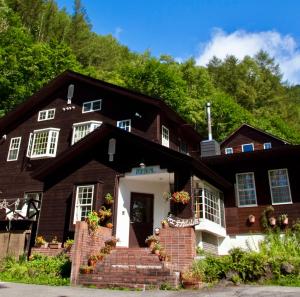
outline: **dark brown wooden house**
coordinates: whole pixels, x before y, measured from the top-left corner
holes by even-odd
[[[144,246],[145,238],[171,213],[182,218],[197,218],[196,231],[197,245],[221,254],[228,252],[229,248],[238,245],[249,231],[261,232],[257,223],[248,227],[244,219],[251,213],[257,216],[265,205],[273,203],[278,213],[284,211],[296,218],[299,188],[295,162],[299,159],[299,147],[287,145],[282,141],[258,131],[260,142],[272,142],[272,149],[248,153],[200,158],[200,148],[201,136],[175,112],[168,107],[163,101],[67,70],[17,108],[0,120],[0,204],[0,228],[32,229],[32,243],[37,233],[50,240],[56,235],[61,242],[73,236],[75,223],[84,219],[91,210],[98,210],[103,206],[112,210],[112,217],[107,219],[114,224],[113,232],[120,240],[118,245],[122,247]],[[189,192],[192,198],[190,203],[184,206],[172,203],[166,197],[168,193],[182,190]],[[111,194],[116,202],[110,206],[105,204],[104,196]],[[222,143],[223,147],[234,142],[233,136]],[[254,129],[247,126],[239,130],[240,135],[244,131]],[[280,194],[284,192],[284,201],[280,200]],[[236,190],[237,179],[239,188],[237,197]],[[258,187],[253,187],[254,181]]]

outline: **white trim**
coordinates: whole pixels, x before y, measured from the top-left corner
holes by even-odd
[[[131,132],[131,119],[127,119],[123,120],[117,121],[117,127],[124,130],[128,132]],[[121,127],[118,126],[123,122],[129,122],[129,130],[128,131],[125,129]]]
[[[33,133],[30,133],[27,151],[27,157],[34,159],[49,157],[55,157],[57,152],[58,141],[59,137],[59,133],[60,129],[58,128],[46,128],[42,129],[34,130]],[[45,132],[48,131],[48,136],[47,140],[46,153],[42,154],[34,154],[33,152],[37,134],[41,132]],[[54,148],[52,148],[51,147],[51,142],[53,135],[55,138]],[[52,149],[54,150],[51,154],[50,151]]]
[[[73,224],[75,224],[78,220],[77,221],[78,215],[77,211],[78,203],[78,192],[80,188],[86,188],[91,187],[92,189],[91,206],[91,210],[92,212],[94,196],[95,186],[94,184],[88,184],[86,185],[77,185],[76,188],[76,195],[74,211],[73,218]],[[81,213],[82,213],[81,211],[80,215],[81,217]],[[79,221],[81,221],[80,219]]]
[[[233,148],[231,147],[226,147],[225,150],[225,154],[233,154]],[[229,149],[230,152],[228,152]]]
[[[161,142],[163,146],[169,147],[169,143],[170,137],[169,129],[166,126],[162,125],[161,128]],[[169,138],[164,137],[163,129],[164,131],[164,128],[166,133],[167,131],[167,137]]]
[[[272,204],[273,205],[280,205],[289,204],[293,204],[292,197],[291,193],[289,180],[288,169],[286,168],[280,168],[276,169],[268,170],[269,187],[271,196]],[[280,188],[283,186],[278,186],[272,187],[271,185],[271,181],[270,172],[278,171],[279,170],[284,170],[286,173],[287,180],[287,184],[289,192],[289,195],[290,201],[286,202],[282,202],[276,203],[273,201],[273,195],[272,188]]]
[[[97,99],[95,100],[83,102],[82,109],[82,113],[87,113],[97,111],[102,109],[102,99]],[[100,108],[96,109],[93,108],[93,104],[96,102],[100,101],[98,102],[100,102]],[[91,109],[87,111],[84,111],[84,106],[88,104],[91,104]]]
[[[52,109],[48,109],[39,111],[38,116],[38,121],[44,121],[54,119],[55,117],[56,108],[50,108]],[[40,116],[41,118],[41,113],[46,113],[46,115],[45,119],[41,119]],[[54,111],[53,116],[54,117],[49,117],[49,113],[50,111]]]
[[[72,136],[71,145],[73,145],[77,142],[79,141],[90,133],[94,131],[94,130],[102,125],[102,121],[95,121],[92,120],[83,122],[75,123],[72,126]],[[84,125],[89,125],[89,129],[88,133],[79,139],[75,142],[75,128],[82,126],[86,126]],[[92,130],[92,125],[98,125],[97,127],[93,127],[93,129]]]
[[[238,207],[253,207],[257,206],[257,196],[256,189],[255,176],[254,172],[240,172],[242,173],[237,173],[235,174],[236,184],[236,191],[237,197]],[[254,188],[251,190],[254,190],[255,198],[256,203],[254,204],[240,205],[239,188],[238,184],[238,180],[237,176],[240,175],[244,175],[247,174],[251,174],[253,177],[253,182]]]
[[[246,144],[242,144],[242,152],[244,152],[244,146],[249,145],[253,146],[252,147],[252,151],[255,151],[254,150],[254,144],[252,143],[248,143]],[[250,152],[251,152],[251,151],[247,151]]]
[[[272,143],[270,142],[266,142],[268,143],[264,143],[263,146],[264,150],[269,149],[273,148],[272,147]],[[271,146],[268,148],[265,147],[267,144]]]
[[[13,161],[19,160],[18,159],[20,148],[22,137],[13,137],[12,139],[11,137],[10,144],[7,156],[7,160],[8,162]],[[9,159],[11,150],[17,150],[17,153],[15,158],[13,159]],[[12,148],[12,144],[13,140],[15,140],[18,139],[17,146],[17,148]]]

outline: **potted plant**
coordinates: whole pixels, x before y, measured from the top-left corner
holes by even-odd
[[[163,249],[160,250],[159,259],[161,261],[169,261],[170,259],[169,254],[168,256],[167,252]]]
[[[200,282],[199,278],[195,276],[195,275],[192,271],[188,270],[181,273],[181,280],[182,284],[185,289],[199,289],[200,287],[201,282]]]
[[[62,244],[62,243],[58,241],[57,236],[54,236],[52,240],[50,240],[52,241],[48,243],[48,247],[51,249],[57,249],[61,248]]]
[[[159,256],[162,249],[162,248],[159,242],[156,242],[153,247],[152,249],[152,253],[157,255],[158,256]]]
[[[114,201],[113,196],[109,193],[108,192],[105,196],[105,203],[106,205],[110,205],[114,203]]]
[[[97,255],[90,255],[88,259],[88,265],[94,267],[96,264],[98,260],[98,259]]]
[[[158,243],[159,241],[158,237],[154,235],[151,235],[147,237],[145,241],[145,242],[152,251],[153,248],[155,243]]]
[[[189,203],[190,199],[190,196],[188,192],[184,191],[180,191],[178,192],[174,192],[172,195],[171,200],[176,203],[180,203],[184,205]]]
[[[168,228],[169,226],[168,221],[165,219],[164,218],[161,222],[162,228]]]
[[[248,220],[250,224],[254,224],[255,222],[255,216],[251,214],[250,214],[248,218]]]
[[[112,216],[112,212],[110,208],[107,209],[105,206],[102,206],[99,211],[99,213],[98,211],[99,217],[101,222],[105,221],[106,219]]]
[[[74,239],[69,239],[69,237],[63,245],[66,251],[70,251],[74,243]]]
[[[86,265],[84,265],[80,266],[80,270],[79,268],[81,274],[90,274],[92,273],[94,268],[90,266]]]
[[[104,259],[105,255],[104,253],[100,252],[96,254],[96,255],[98,261],[102,261]]]
[[[286,226],[288,225],[288,215],[286,214],[281,214],[278,219],[278,221],[279,221],[281,225]]]
[[[111,239],[105,241],[105,246],[110,246],[111,248],[115,248],[118,241],[118,239],[114,237],[109,238]]]
[[[39,247],[46,248],[47,248],[47,243],[43,236],[39,235],[41,236],[37,236],[35,240],[35,246],[41,248]]]
[[[113,227],[113,224],[109,222],[109,223],[106,224],[106,227],[110,229],[114,228]]]
[[[88,225],[88,228],[91,233],[94,233],[97,229],[99,225],[99,219],[98,215],[96,211],[92,211],[90,212],[89,212],[87,216],[86,221]]]

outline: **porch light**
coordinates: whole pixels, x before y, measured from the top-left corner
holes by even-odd
[[[145,168],[147,166],[142,162],[139,164],[140,168]]]
[[[160,228],[155,228],[155,235],[159,235],[160,233]]]

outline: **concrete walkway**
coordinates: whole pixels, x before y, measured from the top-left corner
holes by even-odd
[[[259,297],[300,297],[300,288],[288,287],[250,286],[231,287],[208,289],[197,291],[189,291],[185,290],[175,291],[131,291],[109,290],[92,289],[75,287],[58,287],[35,285],[31,285],[11,283],[6,283],[0,282],[0,296],[19,297],[97,297],[137,297],[141,296],[150,297],[178,297],[180,296],[191,297],[248,297],[252,296]]]

